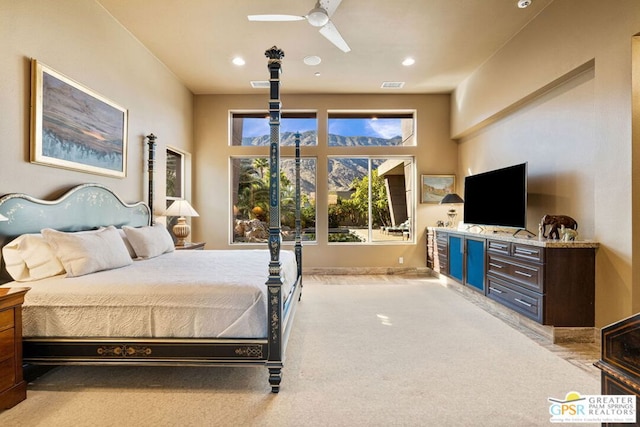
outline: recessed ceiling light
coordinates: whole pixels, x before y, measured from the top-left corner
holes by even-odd
[[[317,56],[306,56],[303,60],[303,61],[306,65],[313,66],[317,65],[321,63],[321,58]]]
[[[410,57],[406,57],[402,62],[402,65],[405,66],[410,66],[414,64],[415,63],[415,59]]]
[[[313,74],[317,77],[321,76],[321,73],[320,72],[316,72]]]
[[[235,57],[234,59],[233,57],[232,63],[237,66],[241,66],[245,65],[245,61],[243,58],[239,57]]]
[[[519,8],[523,9],[528,7],[531,4],[532,0],[519,0],[517,4]]]

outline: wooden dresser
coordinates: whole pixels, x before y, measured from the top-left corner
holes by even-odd
[[[442,228],[427,228],[427,266],[436,272],[472,289],[521,315],[541,324],[556,327],[593,327],[595,323],[595,259],[598,243],[590,241],[561,242],[556,240],[517,238],[509,234],[479,233]]]
[[[640,397],[640,313],[603,328],[601,332],[602,344],[601,359],[594,364],[601,370],[601,394],[606,395],[636,395],[636,410],[640,409],[638,398]],[[625,426],[638,425],[637,421],[636,424],[602,424],[608,426]]]
[[[22,305],[25,294],[30,288],[0,288],[0,410],[11,408],[26,398],[26,383],[23,379],[22,356]]]

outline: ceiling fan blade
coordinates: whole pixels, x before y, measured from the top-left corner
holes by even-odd
[[[292,15],[278,14],[262,14],[260,15],[248,15],[247,17],[249,21],[264,22],[272,22],[293,21],[298,21],[307,19],[303,16]]]
[[[334,13],[342,1],[343,0],[320,0],[320,3],[322,7],[326,10],[328,16],[331,17]]]
[[[323,36],[333,43],[333,44],[344,52],[348,52],[351,50],[345,40],[344,40],[335,26],[330,20],[327,24],[322,27],[319,31]]]

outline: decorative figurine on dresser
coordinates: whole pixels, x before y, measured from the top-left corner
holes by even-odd
[[[564,215],[552,215],[548,214],[543,216],[541,220],[540,227],[542,231],[542,237],[552,239],[560,239],[559,230],[563,227],[567,229],[577,230],[578,226],[576,220],[568,216]],[[548,234],[547,231],[547,226],[548,227]]]

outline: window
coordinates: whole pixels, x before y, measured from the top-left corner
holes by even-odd
[[[383,157],[360,156],[356,157],[328,157],[328,212],[329,242],[352,243],[387,242],[412,240],[413,184],[413,159],[409,157]]]
[[[344,147],[369,146],[415,146],[414,129],[414,111],[408,112],[328,112],[328,145]]]
[[[167,200],[172,200],[183,198],[184,190],[184,155],[174,150],[167,148],[166,153],[166,194]]]
[[[269,116],[267,111],[259,112],[231,112],[230,120],[231,126],[230,145],[237,148],[238,156],[231,156],[232,232],[231,243],[249,243],[264,242],[268,241],[269,195],[269,155],[270,135]],[[283,111],[281,115],[280,123],[281,151],[281,183],[280,207],[283,242],[294,241],[295,237],[295,160],[292,156],[296,133],[301,133],[300,142],[302,147],[317,147],[317,112],[299,111]],[[316,158],[303,156],[301,160],[301,224],[304,240],[315,241],[316,235]],[[250,154],[244,155],[249,150]]]
[[[246,243],[267,242],[268,238],[269,198],[269,182],[270,178],[269,161],[268,157],[244,157],[231,159],[232,181],[232,187],[233,243]],[[316,208],[316,159],[302,157],[301,162],[301,226],[303,233],[301,237],[305,240],[315,240]],[[290,157],[281,157],[281,176],[280,180],[281,192],[280,196],[282,236],[284,242],[295,240],[295,159]]]
[[[376,244],[409,242],[415,243],[414,221],[415,193],[414,149],[409,150],[396,147],[416,147],[415,125],[415,110],[371,111],[328,110],[326,122],[319,123],[315,111],[282,111],[280,124],[281,149],[281,218],[283,241],[293,241],[295,232],[293,147],[296,132],[300,132],[303,157],[301,168],[302,176],[302,218],[303,240],[316,240],[316,191],[320,190],[326,210],[320,213],[328,222],[328,243]],[[267,242],[268,238],[269,179],[268,151],[271,138],[268,113],[264,111],[231,112],[230,119],[231,218],[231,243]],[[316,188],[316,169],[319,164],[323,168],[321,188]],[[317,141],[319,125],[327,135],[327,141]],[[328,174],[325,182],[324,169]]]
[[[175,200],[184,198],[185,191],[184,186],[185,181],[184,176],[185,164],[184,166],[185,155],[182,153],[172,149],[168,148],[166,150],[166,198],[165,209],[169,207]],[[177,221],[178,217],[167,217],[167,227],[170,231]]]
[[[231,146],[268,146],[270,142],[270,138],[269,117],[267,111],[255,113],[232,113],[231,120],[232,125],[231,140]],[[282,112],[280,123],[281,146],[295,146],[295,132],[301,133],[301,146],[313,146],[317,145],[317,121],[315,112]]]

